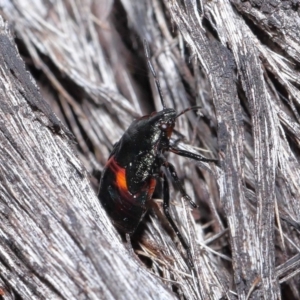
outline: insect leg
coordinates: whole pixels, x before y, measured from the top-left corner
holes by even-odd
[[[163,176],[163,207],[164,213],[169,223],[175,232],[187,254],[188,263],[189,267],[192,271],[196,269],[193,262],[192,255],[190,247],[182,235],[177,226],[173,220],[170,214],[169,208],[170,200],[169,189],[169,185],[165,173]]]
[[[217,163],[218,161],[219,160],[215,159],[206,158],[203,156],[202,155],[193,153],[185,150],[183,150],[173,147],[170,146],[169,149],[169,151],[174,153],[180,156],[181,156],[189,158],[200,161],[209,162],[213,162]]]
[[[192,207],[196,208],[197,206],[191,198],[186,192],[176,172],[175,168],[172,164],[165,160],[164,159],[162,163],[166,169],[168,169],[169,172],[174,182],[174,184],[179,190],[183,198],[184,198],[188,201],[189,201]]]

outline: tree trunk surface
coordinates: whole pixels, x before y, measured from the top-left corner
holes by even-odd
[[[294,299],[300,299],[300,113],[300,1],[176,0],[58,0],[54,1],[2,0],[0,23],[0,295],[3,299]],[[189,269],[185,251],[164,217],[161,199],[153,199],[150,211],[134,235],[126,239],[117,232],[102,207],[97,195],[100,176],[112,148],[133,120],[162,108],[153,76],[148,70],[143,47],[143,39],[148,41],[153,65],[160,82],[166,105],[179,111],[195,105],[203,107],[197,112],[189,112],[178,118],[171,142],[180,148],[219,160],[217,164],[200,162],[170,154],[166,157],[174,166],[188,193],[199,207],[192,210],[175,187],[171,186],[171,214],[191,248],[195,272]]]

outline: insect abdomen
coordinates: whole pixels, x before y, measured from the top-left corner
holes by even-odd
[[[113,221],[116,227],[117,227],[122,231],[129,234],[133,233],[146,212],[147,210],[146,203],[152,196],[156,183],[156,179],[151,179],[144,183],[142,189],[137,193],[133,195],[128,189],[128,185],[126,179],[126,169],[121,167],[117,162],[113,155],[107,163],[101,178],[99,196],[101,201],[108,214]]]

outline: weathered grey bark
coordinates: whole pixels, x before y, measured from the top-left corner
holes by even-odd
[[[300,299],[299,252],[300,193],[299,158],[300,138],[299,113],[299,5],[294,1],[197,1],[162,0],[120,1],[64,0],[50,1],[2,0],[2,14],[16,34],[19,48],[40,89],[26,71],[5,25],[1,21],[0,50],[1,83],[0,124],[0,196],[1,212],[0,291],[7,300],[19,295],[21,299],[166,299],[178,297],[184,299],[218,299],[225,297],[232,299]],[[189,193],[200,207],[191,214],[188,204],[182,202],[171,207],[173,215],[192,247],[198,279],[193,277],[186,264],[185,253],[162,221],[160,201],[153,205],[158,217],[152,214],[142,234],[134,238],[140,245],[135,250],[139,257],[147,257],[152,265],[144,266],[130,250],[126,249],[104,213],[93,189],[97,188],[99,175],[112,147],[133,118],[151,111],[153,107],[148,78],[154,93],[156,110],[162,108],[152,78],[148,77],[142,45],[142,38],[147,38],[153,57],[153,63],[160,79],[167,106],[181,110],[192,105],[203,105],[201,119],[191,112],[178,120],[177,128],[187,139],[179,141],[179,146],[194,151],[202,151],[199,147],[209,150],[204,155],[221,159],[218,165],[191,162],[171,155],[167,158],[174,163]],[[180,196],[172,191],[173,203]],[[174,140],[181,136],[175,132]]]
[[[13,298],[13,294],[19,294],[22,299],[111,299],[172,298],[171,294],[154,278],[150,278],[146,271],[129,257],[128,253],[111,227],[101,208],[98,200],[89,182],[87,174],[72,150],[71,143],[68,132],[53,113],[50,107],[42,98],[37,88],[16,51],[16,47],[2,20],[0,26],[1,104],[1,149],[0,153],[1,167],[1,238],[0,271],[3,284],[2,288],[5,292],[5,299]],[[138,277],[139,285],[133,280],[128,280],[128,276]]]

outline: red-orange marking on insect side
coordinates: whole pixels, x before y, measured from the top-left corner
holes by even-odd
[[[116,172],[116,182],[119,189],[126,190],[126,191],[128,190],[127,185],[125,169],[121,168]]]
[[[151,179],[150,180],[148,191],[148,199],[151,199],[156,186],[156,179],[153,178]]]
[[[119,190],[128,191],[127,183],[126,178],[126,170],[118,165],[116,161],[112,155],[107,164],[114,174],[115,174],[116,178],[116,184],[119,189]]]
[[[170,138],[172,134],[174,126],[170,127],[168,127],[167,130],[167,137]]]

